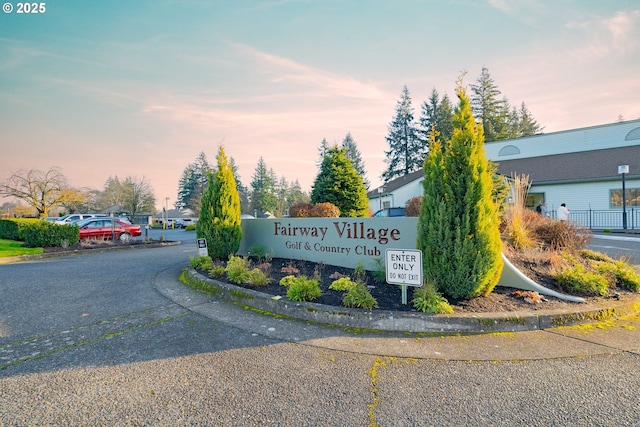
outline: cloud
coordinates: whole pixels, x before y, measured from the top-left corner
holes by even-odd
[[[314,92],[315,96],[325,97],[332,96],[359,98],[357,99],[386,101],[396,96],[379,88],[375,83],[367,81],[360,81],[352,77],[347,77],[321,70],[302,64],[290,59],[263,52],[246,45],[232,43],[239,53],[255,61],[262,70],[268,70],[272,75],[272,81],[277,82],[302,84],[316,89]]]
[[[640,10],[624,11],[620,11],[609,17],[605,17],[595,16],[590,19],[566,22],[568,23],[564,26],[571,31],[579,31],[586,41],[584,46],[576,51],[577,55],[589,59],[598,60],[612,54],[627,55],[634,53],[637,49],[640,36]]]

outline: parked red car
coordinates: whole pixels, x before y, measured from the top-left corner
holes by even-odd
[[[82,220],[76,223],[79,229],[80,236],[80,240],[89,239],[111,239],[112,237],[126,243],[133,237],[141,236],[141,230],[139,225],[134,225],[126,223],[115,218],[108,218],[100,217]]]

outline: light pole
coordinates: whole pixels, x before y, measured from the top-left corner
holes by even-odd
[[[166,229],[170,228],[168,226],[169,216],[168,207],[168,203],[169,197],[165,197],[165,206],[166,218],[164,222],[164,228]]]
[[[623,214],[622,219],[623,229],[627,229],[626,203],[625,174],[629,172],[629,165],[618,165],[618,174],[622,174],[622,202]]]

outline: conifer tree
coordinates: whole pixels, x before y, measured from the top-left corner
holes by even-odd
[[[452,139],[441,143],[436,132],[430,135],[430,151],[424,164],[425,178],[423,183],[424,199],[418,225],[418,247],[423,253],[424,279],[435,284],[442,293],[454,298],[470,298],[490,293],[498,282],[502,268],[498,210],[494,197],[492,169],[485,156],[483,145],[484,141],[482,128],[475,123],[469,100],[460,81],[457,87],[459,102],[454,115],[454,129]]]
[[[326,202],[330,202],[339,208],[342,217],[366,217],[369,213],[368,200],[365,187],[362,178],[355,169],[351,161],[347,158],[345,149],[335,146],[328,150],[321,165],[321,169],[314,182],[311,194],[311,202],[315,204]]]
[[[213,259],[225,260],[237,252],[241,241],[242,233],[240,222],[240,201],[232,168],[221,145],[217,157],[217,167],[215,175],[209,171],[207,187],[202,197],[201,209],[196,228],[198,238],[206,238],[209,256]]]
[[[530,112],[526,106],[524,102],[522,102],[521,107],[518,113],[519,115],[519,136],[530,136],[535,135],[543,131],[543,127],[541,127]]]
[[[196,213],[199,212],[199,205],[202,194],[207,185],[207,177],[212,168],[209,163],[204,152],[200,152],[196,160],[185,168],[180,179],[178,186],[178,193],[175,205],[176,209],[183,209],[187,207],[193,209]]]
[[[346,149],[346,154],[347,158],[351,160],[355,169],[362,178],[366,189],[371,185],[366,177],[365,165],[362,159],[361,153],[357,146],[356,142],[349,131],[342,142],[342,148]]]
[[[441,140],[445,141],[451,138],[453,130],[453,107],[447,94],[440,100],[438,91],[434,88],[428,101],[423,101],[421,115],[419,121],[420,123],[419,134],[424,146],[429,149],[428,142],[431,131],[434,128],[438,133]]]
[[[252,191],[251,196],[251,203],[252,209],[258,213],[268,212],[272,213],[276,211],[277,207],[277,200],[276,191],[277,177],[272,169],[267,169],[266,163],[262,157],[260,157],[252,178],[251,187]]]
[[[419,136],[417,126],[414,119],[414,110],[408,88],[404,86],[401,98],[397,103],[396,108],[396,114],[393,120],[388,126],[389,133],[386,139],[389,144],[389,151],[384,152],[386,157],[385,161],[388,165],[387,169],[382,175],[382,179],[387,182],[397,177],[401,177],[417,170],[421,167],[426,153],[426,148],[423,144]]]

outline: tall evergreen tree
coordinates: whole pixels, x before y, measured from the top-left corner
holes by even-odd
[[[498,98],[501,93],[491,76],[487,68],[483,67],[480,75],[475,84],[471,84],[470,86],[474,94],[471,98],[472,112],[482,125],[486,142],[499,140],[501,131],[506,128],[506,118],[504,114],[505,109],[504,100]],[[509,110],[507,108],[507,115]]]
[[[178,209],[190,208],[198,214],[199,210],[200,200],[203,192],[207,185],[208,172],[213,170],[208,161],[204,152],[200,152],[195,161],[187,166],[184,170],[178,184],[178,193],[175,207]]]
[[[238,168],[233,157],[230,157],[229,162],[231,166],[240,200],[241,212],[245,213],[249,213],[250,209],[250,197],[248,189],[242,182],[238,170]]]
[[[436,130],[442,141],[447,140],[451,138],[453,130],[453,107],[447,94],[446,93],[440,101],[438,91],[434,88],[428,101],[424,101],[422,105],[421,115],[419,120],[420,126],[418,131],[424,146],[429,149],[428,143],[430,134],[432,129]]]
[[[277,206],[274,213],[276,216],[280,217],[284,215],[288,206],[287,197],[290,191],[289,184],[284,176],[278,180],[276,187]]]
[[[267,169],[266,163],[261,156],[252,177],[251,187],[252,191],[251,196],[251,204],[252,210],[258,213],[271,212],[271,213],[275,212],[277,208],[276,185],[276,177],[272,170]]]
[[[426,151],[419,136],[417,126],[414,120],[414,110],[408,89],[405,85],[400,99],[396,105],[396,115],[388,127],[389,135],[385,138],[389,144],[389,151],[385,151],[385,161],[388,165],[387,169],[382,175],[382,179],[387,182],[397,177],[403,176],[419,169],[422,165]]]
[[[426,280],[433,283],[445,294],[454,298],[470,298],[491,292],[499,280],[502,266],[498,210],[495,199],[492,169],[484,153],[483,131],[475,122],[469,101],[460,81],[457,87],[459,103],[454,115],[454,130],[452,139],[441,143],[433,133],[430,138],[431,149],[424,164],[425,178],[423,182],[424,198],[418,225],[417,247],[423,252],[423,267]]]
[[[330,202],[339,208],[341,217],[366,217],[369,213],[368,200],[365,187],[362,178],[355,169],[351,161],[347,158],[345,149],[335,146],[329,149],[322,163],[320,172],[314,182],[311,194],[311,202],[315,204],[326,202]]]
[[[330,147],[328,141],[324,137],[319,148],[318,149],[318,160],[317,165],[320,166],[326,154]]]
[[[297,179],[290,184],[289,191],[287,195],[287,208],[295,204],[300,203],[310,203],[310,195],[302,190],[301,186]]]
[[[217,157],[217,168],[215,174],[209,172],[207,187],[203,195],[199,220],[196,225],[197,237],[207,239],[208,253],[211,258],[219,260],[226,260],[231,255],[235,254],[239,248],[242,235],[242,231],[240,223],[240,201],[236,186],[236,182],[231,165],[226,156],[221,145]]]
[[[540,133],[543,131],[543,127],[541,127],[530,112],[526,106],[524,102],[522,102],[519,112],[519,136],[532,136]]]
[[[366,173],[365,166],[360,150],[358,149],[356,141],[353,138],[349,131],[342,142],[342,148],[346,149],[346,154],[347,158],[351,160],[355,169],[362,178],[366,189],[368,190],[370,185],[369,181],[366,177]]]

